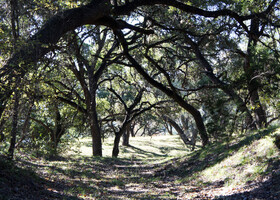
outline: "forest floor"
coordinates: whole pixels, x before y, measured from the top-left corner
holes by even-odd
[[[81,141],[79,154],[69,153],[51,160],[33,157],[19,152],[14,162],[7,161],[4,157],[0,157],[0,200],[53,200],[70,199],[74,200],[83,199],[200,199],[262,199],[266,200],[273,199],[280,199],[280,159],[279,151],[273,142],[273,134],[279,130],[272,130],[259,132],[236,142],[214,144],[204,149],[199,149],[193,152],[188,151],[176,136],[136,138],[131,140],[131,147],[121,147],[121,156],[117,160],[109,157],[93,158],[88,155],[89,140],[85,139]],[[110,149],[111,140],[104,146]]]

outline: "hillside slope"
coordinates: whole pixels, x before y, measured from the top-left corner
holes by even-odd
[[[280,152],[275,143],[276,136],[280,134],[280,128],[271,127],[271,128],[256,132],[242,138],[237,141],[213,144],[192,154],[186,158],[175,160],[156,171],[158,175],[166,175],[170,178],[184,184],[192,185],[193,189],[185,196],[188,200],[197,197],[202,198],[203,195],[205,198],[224,199],[253,199],[280,199]]]

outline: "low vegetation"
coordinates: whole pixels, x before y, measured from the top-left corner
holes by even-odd
[[[271,127],[251,134],[226,143],[214,143],[204,148],[197,147],[196,151],[188,152],[178,136],[167,136],[139,137],[131,138],[131,147],[121,147],[121,158],[110,158],[110,150],[108,156],[92,158],[87,145],[90,141],[86,138],[76,143],[80,145],[54,160],[48,160],[34,157],[18,152],[15,161],[9,161],[1,156],[0,169],[0,199],[238,199],[242,197],[250,199],[271,199],[279,197],[280,173],[280,153],[275,143],[275,139],[280,133],[280,128]],[[112,148],[112,139],[107,139],[104,144],[104,152]]]

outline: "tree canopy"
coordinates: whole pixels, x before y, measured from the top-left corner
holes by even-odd
[[[12,158],[15,147],[22,145],[41,145],[45,140],[52,152],[56,152],[58,146],[62,141],[88,133],[92,138],[93,156],[102,156],[102,138],[112,135],[115,137],[113,156],[118,156],[118,146],[122,135],[135,135],[139,130],[143,134],[171,133],[174,128],[187,145],[194,145],[198,139],[204,147],[213,140],[224,140],[233,136],[236,132],[263,128],[274,122],[279,122],[280,103],[279,98],[280,69],[279,62],[279,31],[280,25],[279,12],[280,6],[278,0],[262,0],[252,1],[234,0],[212,1],[154,0],[103,0],[51,1],[1,0],[0,41],[1,48],[0,63],[0,139]]]

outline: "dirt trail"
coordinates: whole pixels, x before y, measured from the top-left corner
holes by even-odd
[[[27,170],[22,172],[20,168],[14,168],[11,172],[3,171],[3,165],[0,183],[0,199],[22,200],[26,199],[30,200],[47,199],[51,200],[58,199],[138,199],[266,199],[280,199],[279,187],[280,185],[280,172],[275,170],[274,173],[267,176],[257,182],[250,182],[247,186],[238,188],[227,188],[225,182],[210,183],[202,186],[194,180],[185,183],[177,182],[181,176],[169,169],[173,167],[169,161],[169,165],[145,165],[140,161],[133,161],[126,159],[119,160],[108,158],[101,158],[97,159],[85,157],[77,159],[63,158],[53,161],[18,159],[16,165],[23,167]],[[30,174],[30,171],[35,171],[35,174]]]

